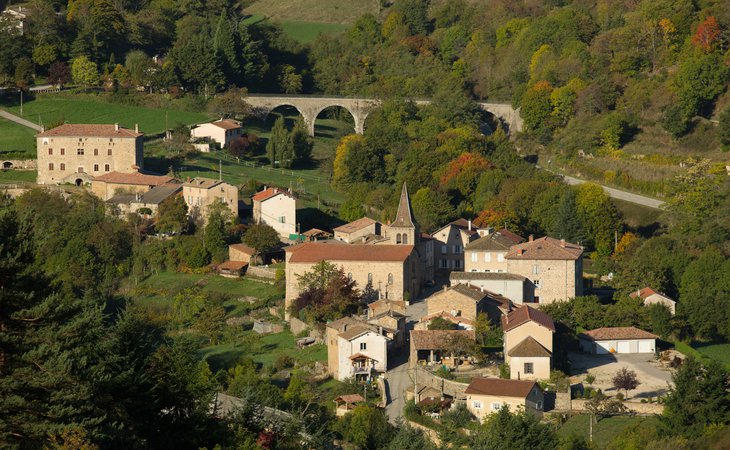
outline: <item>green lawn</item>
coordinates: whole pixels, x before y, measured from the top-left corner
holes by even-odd
[[[235,299],[241,297],[253,297],[263,300],[278,296],[277,288],[269,284],[253,281],[245,278],[239,279],[234,279],[222,277],[212,274],[191,274],[171,272],[163,272],[156,275],[151,276],[142,281],[135,289],[139,294],[136,299],[141,304],[159,311],[167,311],[172,308],[173,297],[188,287],[199,286],[204,293],[212,293],[227,296],[231,298],[223,304],[230,315],[240,315],[247,312],[246,304]]]
[[[641,417],[617,416],[603,419],[593,426],[593,442],[597,448],[604,448],[614,439],[624,431],[636,426],[657,427],[659,419],[655,417]],[[569,436],[575,434],[584,437],[587,441],[589,438],[589,415],[575,415],[558,429],[559,436]]]
[[[36,144],[35,137],[36,131],[32,129],[4,119],[0,119],[0,159],[25,159],[34,158],[36,154]]]
[[[349,25],[330,23],[307,22],[301,21],[283,21],[279,23],[282,27],[283,31],[293,39],[301,43],[305,44],[313,42],[319,34],[335,34],[343,31],[347,29]]]
[[[377,15],[380,8],[377,0],[344,1],[339,0],[256,0],[248,3],[244,10],[246,14],[265,16],[272,20],[280,22],[287,21],[301,21],[344,24],[353,23],[365,14],[369,13]]]
[[[107,102],[101,97],[93,95],[77,95],[72,97],[66,94],[44,94],[24,104],[23,117],[36,123],[40,117],[41,122],[47,124],[63,120],[69,123],[118,123],[122,126],[132,128],[138,123],[141,131],[147,134],[156,134],[164,132],[166,122],[171,129],[177,124],[193,124],[211,119],[205,113],[180,111],[176,109],[157,109]],[[5,107],[15,114],[20,115],[20,109],[18,105]]]
[[[695,343],[691,346],[702,355],[713,360],[719,361],[729,367],[730,367],[730,343],[713,344],[711,343],[706,344],[702,343]]]
[[[6,171],[0,170],[0,183],[35,183],[37,176],[37,171],[33,170],[8,170]]]
[[[308,363],[316,361],[327,361],[327,348],[324,344],[313,345],[300,350],[296,346],[296,338],[288,330],[280,333],[260,336],[250,331],[235,342],[206,347],[199,350],[199,355],[208,362],[213,370],[217,370],[230,367],[242,357],[251,358],[254,362],[266,366],[270,366],[282,355],[286,355],[301,363]]]

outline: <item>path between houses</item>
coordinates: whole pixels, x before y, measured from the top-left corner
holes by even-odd
[[[26,127],[39,131],[42,130],[40,126],[29,121],[23,118],[10,113],[4,110],[0,110],[0,117],[11,121]]]

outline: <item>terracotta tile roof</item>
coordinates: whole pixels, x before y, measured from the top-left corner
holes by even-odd
[[[340,332],[345,331],[349,326],[354,325],[362,325],[365,323],[362,321],[349,316],[346,316],[326,324],[327,327],[332,328]]]
[[[280,194],[285,195],[291,198],[295,198],[291,193],[286,190],[274,187],[269,187],[255,194],[251,198],[255,201],[262,202],[274,197]]]
[[[467,219],[459,218],[447,224],[433,232],[432,235],[436,235],[440,231],[448,227],[454,226],[465,233],[470,236],[477,234],[477,227],[472,224],[470,231],[469,226],[469,222]]]
[[[98,137],[121,138],[136,138],[144,135],[129,129],[112,124],[64,124],[52,129],[39,133],[36,137]]]
[[[315,228],[311,228],[301,234],[307,237],[312,237],[323,236],[328,237],[332,236],[331,233],[326,232],[326,231]]]
[[[513,241],[514,244],[518,244],[524,242],[525,242],[526,239],[519,235],[505,228],[502,228],[502,229],[495,231],[503,236]]]
[[[439,349],[443,348],[450,338],[454,336],[464,336],[475,341],[475,332],[472,330],[412,330],[410,333],[411,346],[417,350],[424,350]]]
[[[154,204],[158,205],[168,198],[176,194],[182,190],[182,185],[170,183],[153,187],[152,189],[145,193],[136,201],[133,203],[150,204]]]
[[[378,222],[367,217],[364,217],[340,226],[334,229],[335,232],[347,233],[351,233],[360,230]]]
[[[649,287],[644,288],[639,290],[631,293],[630,297],[634,298],[638,298],[645,299],[653,295],[659,295],[668,299],[672,300],[665,294],[656,291]]]
[[[292,253],[289,263],[317,263],[321,261],[361,261],[382,262],[404,262],[414,250],[413,245],[372,245],[350,244],[335,245],[318,242],[313,242],[289,247],[285,251]]]
[[[221,128],[227,130],[237,129],[241,128],[241,127],[240,123],[230,119],[222,119],[224,120],[220,120],[212,122],[210,124]]]
[[[222,263],[218,265],[218,269],[221,270],[240,270],[245,267],[248,266],[248,263],[240,261],[230,261],[230,260]]]
[[[526,280],[526,277],[514,274],[502,272],[463,272],[453,271],[450,275],[450,280],[453,284],[454,281],[471,280],[513,280],[522,281]]]
[[[386,340],[391,340],[386,336],[382,335],[378,333],[378,326],[368,324],[364,322],[360,322],[353,326],[349,327],[344,331],[340,332],[338,336],[349,341],[369,332],[372,332]]]
[[[346,395],[342,395],[336,398],[334,401],[340,401],[346,403],[355,403],[364,402],[365,400],[363,397],[358,394],[348,394]]]
[[[582,333],[579,335],[593,341],[602,340],[625,339],[658,339],[658,336],[649,332],[633,327],[603,327]]]
[[[242,243],[240,243],[236,244],[232,244],[228,247],[236,250],[250,255],[254,255],[256,253],[255,249],[252,248]]]
[[[540,389],[536,382],[524,380],[512,380],[492,378],[474,378],[465,391],[466,394],[477,395],[484,395],[519,398],[527,398],[533,388]]]
[[[381,312],[389,310],[399,312],[406,312],[406,305],[404,301],[399,301],[383,299],[368,304],[368,308],[372,311],[374,315],[380,314]]]
[[[497,251],[507,251],[520,240],[525,241],[522,238],[506,230],[499,230],[475,240],[465,246],[465,250]]]
[[[581,257],[583,250],[581,247],[575,244],[545,236],[544,237],[512,246],[506,256],[507,259],[540,260],[576,260]]]
[[[114,172],[111,172],[95,177],[92,182],[102,182],[118,184],[142,185],[151,186],[159,186],[174,181],[174,178],[169,176],[137,172],[128,173]]]
[[[362,353],[357,353],[352,355],[348,358],[351,360],[362,359],[375,359],[370,356],[366,355]]]
[[[502,316],[502,323],[504,331],[506,332],[516,328],[528,322],[534,322],[554,332],[555,328],[552,318],[544,312],[526,305],[523,305],[509,313],[507,316]]]
[[[552,357],[552,353],[548,350],[532,337],[528,336],[508,352],[509,357]]]
[[[483,300],[487,296],[486,292],[477,287],[466,284],[459,283],[448,288],[448,290],[453,291],[470,298],[476,302]]]

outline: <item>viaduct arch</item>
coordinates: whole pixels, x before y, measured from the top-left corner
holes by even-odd
[[[243,99],[253,108],[254,115],[264,120],[275,108],[282,106],[289,106],[294,108],[301,114],[310,136],[314,136],[316,118],[323,110],[329,107],[338,106],[348,111],[353,117],[355,124],[355,133],[363,134],[365,121],[370,113],[381,105],[381,101],[376,99],[305,96],[290,96],[262,95],[252,94]],[[492,114],[507,126],[508,131],[521,131],[523,127],[523,122],[518,110],[514,109],[510,104],[496,103],[477,103],[480,108]],[[431,100],[416,100],[415,104],[422,105],[430,104]]]

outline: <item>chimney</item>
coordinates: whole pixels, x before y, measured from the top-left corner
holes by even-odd
[[[135,133],[139,133],[139,129],[138,124],[135,124]]]
[[[41,125],[40,128],[41,133],[45,131],[45,126],[43,125]]]
[[[117,123],[115,123],[115,131],[119,131],[119,124]]]
[[[520,248],[521,249],[517,249],[517,254],[519,255],[523,255],[524,253],[524,249]]]
[[[468,230],[471,231],[472,231],[472,222],[470,218],[468,221]]]
[[[561,239],[560,245],[563,249],[564,247],[565,249],[566,243],[565,239]]]
[[[529,238],[529,242],[533,242],[534,238],[534,235],[532,234],[530,234],[528,240]]]
[[[445,285],[443,285],[443,291],[446,292],[447,290],[447,286]]]

